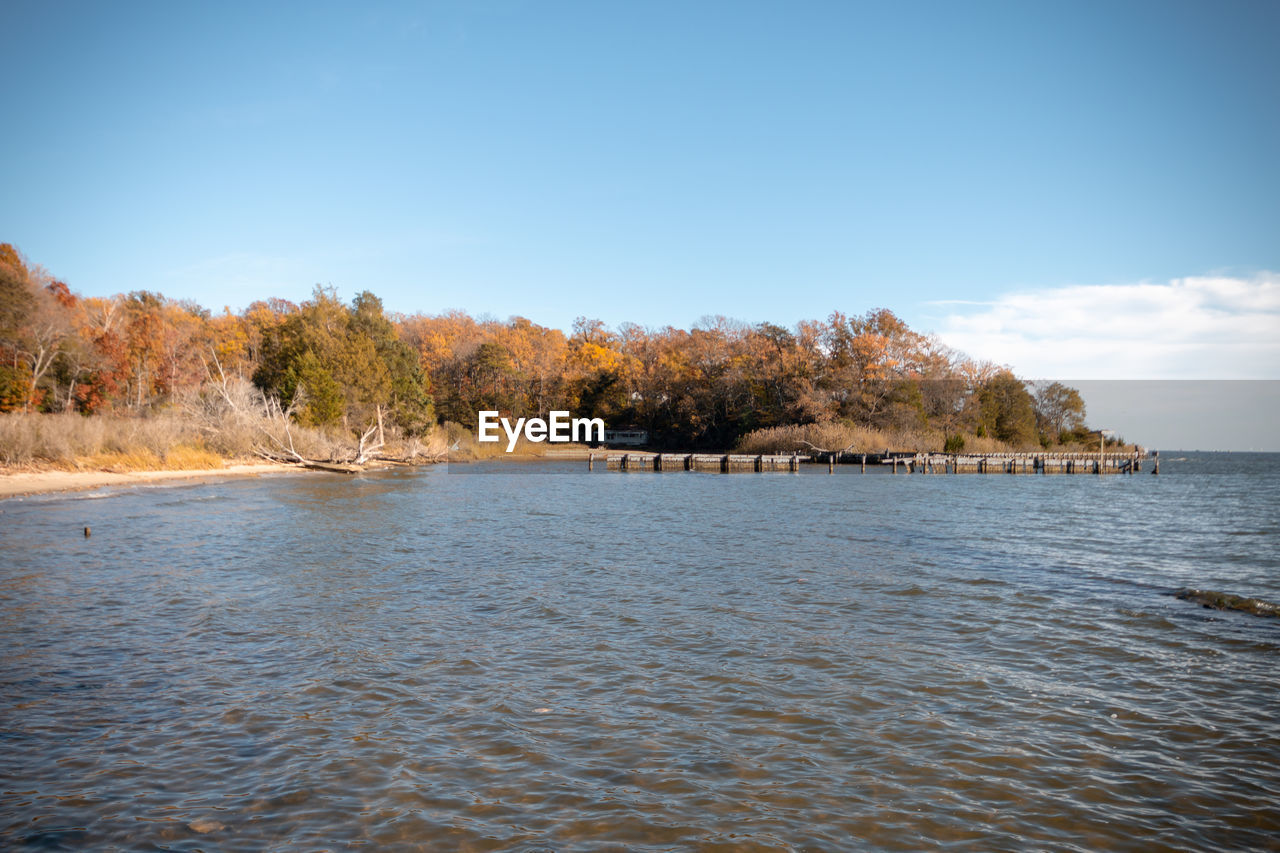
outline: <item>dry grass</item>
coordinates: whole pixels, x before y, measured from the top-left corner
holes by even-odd
[[[811,445],[828,450],[850,448],[850,452],[882,452],[887,449],[897,451],[915,450],[924,451],[942,451],[946,437],[941,431],[923,430],[877,430],[840,422],[825,422],[812,424],[779,426],[754,431],[741,438],[737,447],[741,452],[754,454],[787,453],[795,451],[812,452]],[[965,435],[964,451],[972,453],[989,453],[1010,451],[1015,448],[989,437]]]
[[[130,418],[103,416],[88,418],[74,414],[15,414],[0,415],[0,463],[7,467],[45,467],[74,469],[88,465],[94,467],[115,467],[130,470],[159,468],[165,452],[181,444],[197,445],[201,437],[192,424],[185,424],[174,418]]]
[[[48,468],[68,470],[104,470],[116,472],[171,469],[192,470],[223,467],[225,456],[207,448],[199,425],[173,414],[148,417],[126,417],[109,415],[86,417],[74,414],[15,414],[0,415],[0,465],[10,468]]]
[[[104,470],[114,472],[157,470],[202,470],[222,468],[227,461],[259,461],[265,454],[292,459],[289,449],[308,459],[345,463],[356,457],[357,441],[347,430],[306,428],[295,424],[245,381],[239,380],[193,394],[175,408],[142,416],[0,413],[0,467],[11,469]],[[441,428],[422,436],[408,437],[389,426],[385,433],[386,443],[378,455],[409,461],[423,462],[443,458],[449,445]]]
[[[165,452],[163,460],[163,468],[171,470],[196,470],[223,467],[224,463],[224,458],[202,447],[186,445],[179,445]]]
[[[133,471],[161,470],[166,467],[161,457],[144,448],[130,452],[118,451],[110,451],[97,453],[75,460],[74,467],[81,470],[99,470],[114,473],[125,473]]]
[[[813,424],[780,426],[753,431],[740,439],[737,449],[744,453],[761,454],[813,451],[810,444],[830,451],[851,447],[850,452],[916,451],[943,452],[946,437],[941,431],[925,430],[876,430],[840,422],[826,422]],[[1087,452],[1097,450],[1096,445],[1080,443],[1043,448],[1038,445],[1014,446],[991,437],[965,434],[963,452],[975,454],[1046,450],[1050,452]],[[1112,452],[1127,445],[1122,441],[1109,441],[1107,447]]]
[[[421,436],[405,437],[393,431],[388,433],[386,444],[379,455],[408,462],[437,461],[447,456],[448,446],[445,429],[437,427],[430,432]]]

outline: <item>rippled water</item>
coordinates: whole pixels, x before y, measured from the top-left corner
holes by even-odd
[[[247,850],[407,846],[449,850],[748,849],[1277,849],[1280,827],[1280,621],[1208,610],[1167,594],[1188,585],[1280,600],[1280,461],[1235,453],[1164,461],[1161,476],[910,476],[815,468],[798,474],[605,473],[576,462],[403,471],[350,478],[317,474],[5,501],[0,511],[0,847]]]

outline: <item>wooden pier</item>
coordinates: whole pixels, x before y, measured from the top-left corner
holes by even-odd
[[[689,453],[625,453],[601,455],[607,470],[632,471],[707,471],[727,473],[734,472],[797,471],[803,458],[799,454],[783,455],[713,454]],[[589,458],[589,470],[594,468],[596,458],[594,454]]]
[[[663,472],[668,471],[745,472],[783,471],[798,472],[801,463],[825,464],[830,474],[837,465],[858,465],[861,473],[865,473],[868,466],[890,466],[893,474],[958,474],[963,473],[1024,475],[1071,474],[1133,474],[1141,471],[1145,455],[1136,452],[1118,453],[1063,452],[971,454],[887,452],[873,454],[841,453],[770,455],[688,453],[651,453],[645,452],[590,454],[587,467],[593,471],[597,461],[603,462],[606,470]],[[1159,457],[1154,452],[1150,457],[1153,474],[1159,474]]]
[[[1141,471],[1143,457],[1136,453],[1097,453],[1079,452],[1073,453],[943,454],[915,454],[904,460],[886,460],[881,464],[894,464],[895,472],[898,464],[903,464],[907,473],[945,474],[970,473],[1005,474],[1132,474]],[[1158,473],[1158,464],[1153,469],[1153,473]]]

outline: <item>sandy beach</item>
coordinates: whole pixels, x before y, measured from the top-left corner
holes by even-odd
[[[100,471],[58,471],[16,472],[0,474],[0,499],[26,495],[66,491],[76,491],[111,486],[141,485],[169,480],[202,479],[231,476],[256,476],[262,474],[299,471],[298,466],[274,463],[248,463],[231,465],[216,469],[140,471],[123,473]]]
[[[230,464],[222,468],[117,472],[87,470],[81,471],[0,471],[0,500],[13,497],[68,491],[79,491],[111,486],[142,485],[172,480],[251,476],[266,474],[305,471],[301,466],[289,464],[264,462]],[[564,449],[550,450],[540,455],[513,453],[480,460],[458,460],[463,463],[483,461],[502,461],[519,462],[579,459],[586,460],[592,451],[602,460],[608,451],[580,448]],[[370,470],[391,466],[384,463],[372,463]]]

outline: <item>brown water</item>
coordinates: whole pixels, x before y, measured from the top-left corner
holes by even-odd
[[[499,465],[347,477],[314,474],[0,503],[0,847],[46,849],[343,849],[357,845],[451,850],[1280,849],[1280,620],[1206,610],[1167,594],[1188,585],[1280,600],[1280,467],[1275,456],[1193,456],[1163,463],[1161,477],[909,476],[814,469],[798,474],[585,473],[583,464]]]

